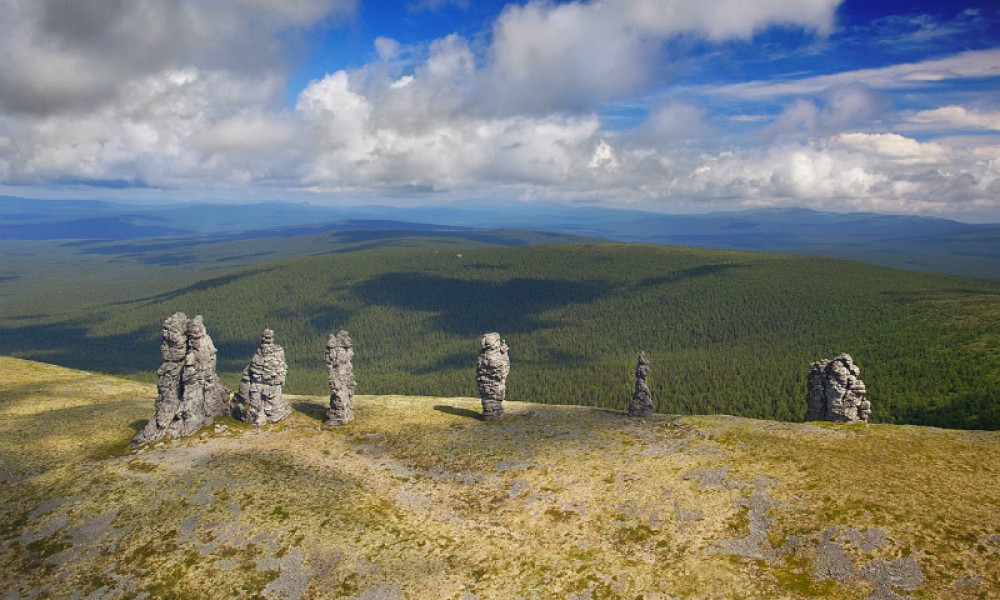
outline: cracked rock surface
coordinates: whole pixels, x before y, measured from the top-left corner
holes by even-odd
[[[807,390],[807,411],[805,417],[806,421],[820,420],[845,422],[868,421],[872,406],[866,396],[866,386],[860,378],[860,369],[849,354],[843,353],[833,358],[813,363],[808,377]]]
[[[229,391],[220,384],[216,372],[216,349],[204,326],[201,314],[189,320],[184,313],[178,312],[166,319],[162,325],[161,355],[164,361],[157,371],[157,396],[154,409],[154,416],[132,440],[131,445],[136,446],[164,438],[173,438],[191,435],[227,411],[229,402]]]
[[[483,412],[483,420],[491,421],[500,419],[504,412],[502,404],[505,398],[506,380],[510,369],[509,350],[507,345],[501,338],[500,333],[493,332],[484,334],[481,340],[481,348],[477,363],[476,377],[478,392],[480,396]]]
[[[275,423],[287,417],[291,412],[290,404],[283,396],[282,391],[287,372],[287,365],[283,348],[274,343],[274,331],[266,328],[262,334],[259,346],[248,365],[242,373],[238,391],[233,400],[232,416],[238,420],[257,426],[269,423]]]
[[[649,372],[649,362],[644,352],[641,352],[635,369],[635,389],[628,410],[629,416],[636,417],[643,417],[651,415],[655,412],[653,404],[651,392],[646,382]]]
[[[328,379],[331,392],[324,426],[337,426],[346,424],[354,419],[353,399],[356,382],[351,361],[354,355],[351,338],[346,330],[342,330],[336,334],[330,334],[327,344],[324,359],[328,366]]]

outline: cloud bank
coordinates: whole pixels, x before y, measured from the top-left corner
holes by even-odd
[[[349,0],[96,0],[92,2],[0,0],[0,48],[7,59],[0,67],[0,183],[23,186],[112,181],[177,190],[263,188],[349,197],[438,192],[459,196],[513,196],[629,203],[665,211],[787,205],[839,209],[960,214],[964,211],[1000,212],[1000,147],[991,135],[957,144],[913,135],[918,129],[1000,131],[997,108],[951,104],[920,110],[897,110],[887,91],[961,79],[1000,77],[1000,50],[973,51],[886,67],[795,78],[694,86],[689,100],[646,101],[635,125],[612,128],[602,114],[608,106],[661,96],[677,77],[674,39],[693,38],[704,44],[749,43],[771,27],[790,28],[819,41],[836,30],[838,0],[710,1],[627,0],[509,5],[493,20],[486,45],[452,34],[403,53],[398,41],[382,35],[372,41],[374,62],[312,80],[287,103],[286,90],[295,37],[348,19],[358,8]],[[701,99],[778,103],[780,110],[759,115],[719,117]],[[724,131],[730,122],[746,122],[751,129],[740,133]],[[414,3],[422,11],[444,3]]]

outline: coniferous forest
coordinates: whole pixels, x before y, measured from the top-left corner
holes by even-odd
[[[476,395],[473,370],[481,333],[498,330],[509,343],[512,361],[507,400],[579,404],[624,409],[631,393],[636,356],[643,349],[651,361],[650,385],[660,413],[721,413],[782,420],[801,420],[809,362],[848,351],[860,366],[873,404],[873,421],[987,429],[1000,429],[1000,285],[988,281],[920,274],[834,259],[620,244],[580,244],[522,247],[479,246],[425,241],[406,247],[384,247],[265,263],[215,274],[165,293],[145,294],[136,286],[116,284],[103,305],[51,314],[8,315],[0,324],[0,353],[152,381],[159,362],[160,321],[176,311],[202,315],[219,351],[219,369],[226,385],[234,386],[264,327],[272,327],[289,360],[288,393],[326,394],[326,371],[322,358],[327,334],[346,327],[355,343],[358,394]],[[2,284],[22,302],[35,293],[39,303],[58,304],[58,281],[39,286],[9,280]]]

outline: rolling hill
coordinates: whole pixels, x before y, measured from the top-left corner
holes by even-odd
[[[963,223],[939,218],[868,213],[835,213],[796,208],[777,208],[678,215],[596,206],[541,202],[458,203],[412,207],[378,206],[327,206],[282,202],[230,205],[206,203],[171,203],[155,205],[120,204],[103,201],[35,200],[0,195],[0,240],[120,240],[182,235],[191,238],[203,237],[202,243],[216,243],[236,239],[280,237],[290,238],[325,231],[386,228],[385,223],[394,229],[451,231],[466,230],[470,237],[475,230],[530,230],[603,240],[814,255],[856,260],[909,270],[1000,279],[1000,225]]]
[[[128,452],[125,445],[151,414],[154,386],[0,356],[0,593],[6,597],[179,598],[205,597],[316,598],[741,598],[989,598],[1000,594],[1000,536],[995,511],[1000,502],[1000,434],[890,425],[789,424],[721,416],[628,418],[618,411],[509,401],[504,421],[489,424],[476,419],[477,400],[452,397],[358,396],[356,422],[328,432],[320,428],[325,397],[293,397],[295,413],[277,425],[255,430],[226,419],[196,436]]]
[[[323,351],[327,333],[346,327],[356,342],[359,393],[469,396],[475,392],[472,372],[479,334],[499,330],[510,343],[513,365],[507,390],[512,400],[621,408],[631,392],[633,362],[641,349],[652,361],[651,387],[660,412],[679,414],[724,414],[797,421],[804,412],[805,381],[810,362],[846,351],[855,356],[871,394],[875,421],[980,429],[1000,429],[1000,366],[995,359],[1000,340],[1000,285],[986,281],[920,274],[825,258],[619,244],[571,244],[507,247],[436,237],[382,237],[341,248],[316,247],[329,253],[224,270],[211,253],[178,265],[145,263],[144,258],[167,250],[90,256],[91,269],[36,283],[28,275],[0,283],[11,309],[0,323],[0,353],[148,380],[158,365],[159,322],[177,310],[202,315],[220,351],[219,364],[225,382],[232,386],[251,355],[262,328],[273,327],[290,360],[289,391],[321,395],[326,389]],[[158,271],[187,281],[184,285],[148,287]],[[103,294],[104,303],[76,303],[80,290]],[[340,234],[324,234],[328,244]]]

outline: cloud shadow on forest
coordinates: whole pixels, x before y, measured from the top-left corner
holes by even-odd
[[[748,265],[737,263],[722,263],[705,265],[674,271],[661,276],[643,279],[639,284],[640,287],[652,287],[667,284],[672,284],[687,280],[718,274],[725,274],[729,271],[736,268],[743,268]]]
[[[545,312],[573,304],[591,303],[613,292],[617,286],[605,280],[573,281],[564,280],[519,278],[501,282],[465,280],[410,272],[395,272],[380,275],[357,286],[353,292],[363,303],[438,313],[433,319],[435,328],[462,336],[479,335],[488,331],[499,331],[504,334],[536,331],[557,324],[540,317]]]

